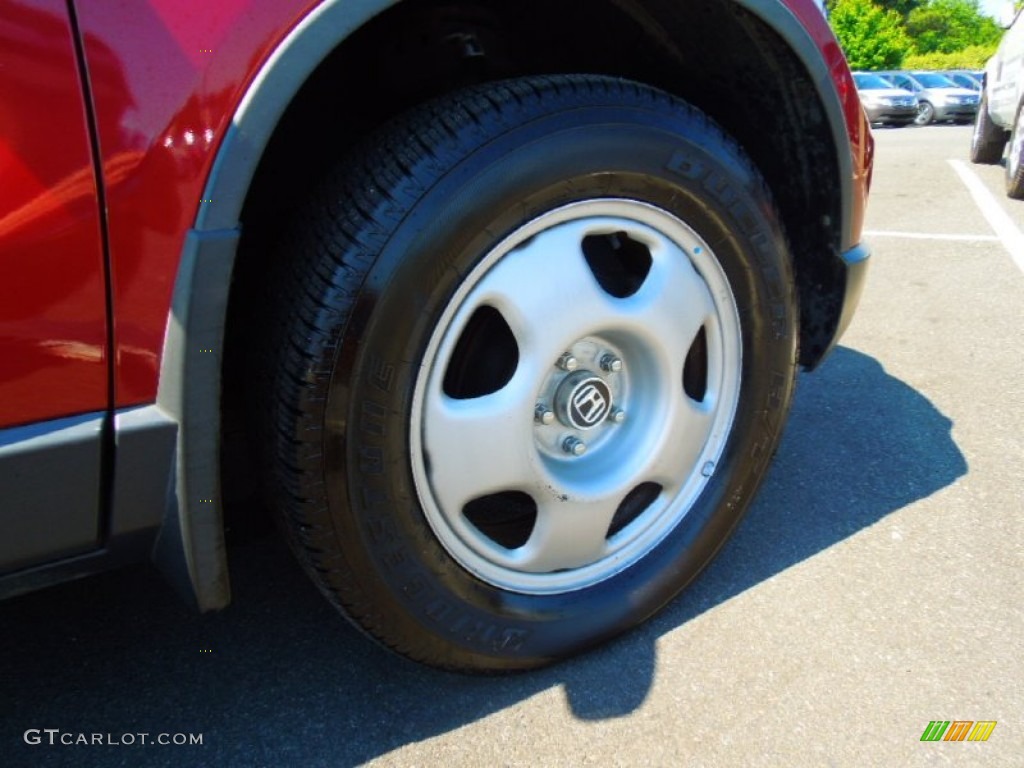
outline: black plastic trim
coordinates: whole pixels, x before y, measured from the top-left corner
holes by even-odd
[[[109,524],[99,527],[102,433],[109,414],[100,412],[0,431],[0,531],[0,551],[24,549],[30,543],[18,538],[19,517],[40,515],[34,557],[23,551],[16,569],[0,577],[0,599],[149,558],[159,525],[163,522],[173,478],[176,422],[156,406],[143,406],[123,410],[114,415],[115,434]],[[82,540],[72,547],[66,540],[70,533]]]
[[[107,413],[99,412],[0,430],[0,574],[25,569],[55,558],[78,554],[100,546],[100,489],[103,426]]]
[[[818,356],[809,359],[805,365],[807,370],[812,370],[824,360],[835,347],[850,324],[860,301],[867,275],[871,252],[869,246],[864,242],[838,256],[843,272],[843,297],[836,329],[831,339]]]
[[[150,529],[125,534],[113,535],[102,549],[25,569],[0,577],[0,599],[5,599],[36,590],[144,561],[152,548],[155,531]]]
[[[220,478],[220,387],[224,328],[228,289],[240,232],[236,229],[188,233],[177,277],[163,356],[157,406],[178,425],[174,479],[153,558],[162,571],[190,602],[194,601],[201,610],[213,610],[225,607],[231,599],[225,547]]]
[[[115,456],[109,527],[111,536],[117,537],[148,530],[155,532],[164,520],[173,485],[174,456],[178,426],[173,418],[154,405],[126,409],[114,414]]]

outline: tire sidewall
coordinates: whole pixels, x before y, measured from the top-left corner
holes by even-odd
[[[335,363],[325,415],[326,492],[339,545],[362,589],[425,659],[450,666],[529,667],[576,652],[625,630],[661,607],[701,570],[741,518],[778,442],[790,400],[795,360],[796,305],[784,240],[759,180],[730,141],[693,113],[671,115],[619,105],[556,110],[483,138],[458,136],[412,175],[424,182],[422,194],[403,212],[363,284]],[[732,287],[741,320],[743,356],[742,385],[732,432],[715,474],[681,523],[641,560],[599,584],[563,595],[514,594],[482,582],[455,562],[437,540],[420,505],[410,466],[410,414],[418,372],[435,326],[465,276],[507,234],[543,213],[573,202],[602,197],[629,197],[663,208],[692,226],[713,249]]]
[[[1004,170],[1006,192],[1009,197],[1017,199],[1024,198],[1024,152],[1024,144],[1019,149],[1015,146],[1022,128],[1021,124],[1024,119],[1024,105],[1019,105],[1015,115],[1013,127],[1009,136],[1009,148],[1007,152],[1005,171]]]

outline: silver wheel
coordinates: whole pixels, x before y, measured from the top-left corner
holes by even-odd
[[[713,251],[686,223],[657,207],[625,199],[600,199],[568,205],[532,220],[504,239],[462,281],[431,337],[415,383],[410,432],[411,462],[417,493],[431,528],[445,549],[462,567],[494,586],[527,594],[551,594],[581,589],[603,581],[638,561],[679,524],[712,476],[729,436],[740,393],[742,352],[739,316],[729,282]],[[477,384],[455,388],[451,381],[480,374]],[[620,259],[619,267],[608,268],[607,254]],[[473,341],[493,333],[495,342]]]
[[[928,125],[934,120],[935,112],[934,107],[928,101],[920,101],[918,108],[918,112],[914,122],[918,126]]]

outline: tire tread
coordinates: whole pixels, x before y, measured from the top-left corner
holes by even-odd
[[[299,211],[278,251],[264,325],[268,350],[259,381],[258,400],[262,417],[262,466],[278,521],[298,559],[319,589],[360,632],[402,656],[443,668],[474,671],[479,663],[443,656],[434,645],[396,633],[376,609],[365,583],[369,575],[356,572],[337,543],[321,465],[324,411],[337,354],[369,269],[388,237],[423,192],[458,162],[467,145],[478,147],[508,127],[539,116],[552,107],[552,99],[576,106],[608,103],[609,98],[625,98],[653,111],[670,110],[682,113],[687,131],[727,149],[765,201],[772,199],[766,183],[735,141],[699,110],[650,87],[609,77],[561,75],[539,76],[472,87],[421,106],[389,124],[329,172],[325,182]],[[797,302],[791,264],[786,278],[791,306]]]

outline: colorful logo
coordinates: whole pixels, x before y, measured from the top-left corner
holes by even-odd
[[[930,721],[919,741],[987,741],[998,721]]]

